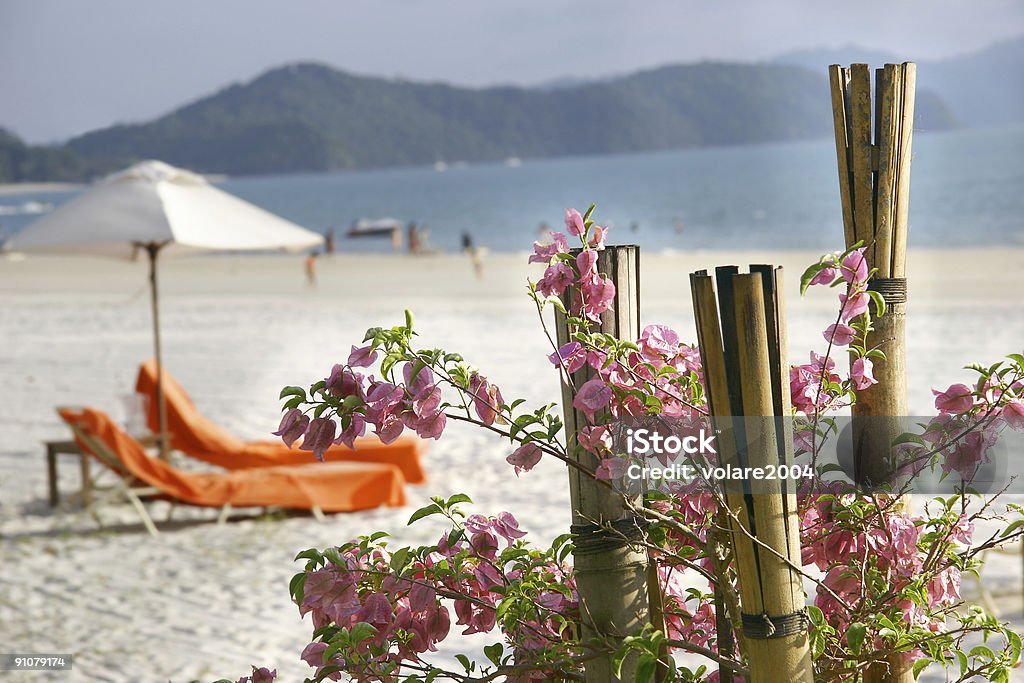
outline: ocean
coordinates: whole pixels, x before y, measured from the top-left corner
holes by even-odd
[[[339,252],[383,252],[391,249],[387,240],[343,236],[353,220],[390,217],[428,229],[430,246],[442,251],[460,250],[462,234],[470,234],[475,245],[499,252],[527,251],[544,224],[561,230],[564,207],[584,208],[595,201],[597,221],[614,226],[611,242],[640,244],[644,249],[661,252],[726,248],[775,249],[802,248],[828,250],[842,247],[842,229],[834,144],[831,140],[525,161],[518,163],[476,164],[449,163],[443,172],[432,167],[225,179],[220,187],[315,231],[334,231]],[[1024,124],[1010,127],[915,134],[910,207],[910,247],[950,248],[969,246],[1024,246]],[[47,204],[58,205],[76,193],[53,192],[0,196],[0,235],[11,235],[32,221]]]

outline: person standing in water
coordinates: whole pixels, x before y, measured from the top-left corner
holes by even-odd
[[[475,274],[478,279],[482,279],[483,275],[483,269],[481,255],[478,249],[474,245],[472,236],[467,232],[462,232],[462,243],[463,251],[470,257],[474,270]]]

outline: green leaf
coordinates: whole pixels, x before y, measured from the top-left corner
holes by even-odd
[[[634,680],[638,683],[649,683],[653,680],[657,665],[657,659],[647,655],[640,658],[638,663]]]
[[[808,267],[801,276],[800,283],[800,292],[802,296],[810,285],[810,282],[817,274],[831,265],[830,263],[823,262],[819,262]]]
[[[306,575],[305,573],[298,573],[291,578],[289,585],[289,593],[294,599],[295,603],[301,606],[304,594],[304,586]]]
[[[395,552],[392,556],[389,565],[393,572],[399,572],[405,567],[408,556],[410,552],[410,547],[402,547]]]
[[[455,657],[462,665],[467,674],[472,671],[472,663],[466,655],[462,654],[456,654]]]
[[[412,515],[406,525],[410,525],[421,519],[431,515],[441,513],[442,511],[441,507],[436,503],[431,503],[431,504],[416,510]]]
[[[806,609],[809,618],[812,624],[817,628],[819,628],[825,624],[825,619],[821,609],[810,604]]]
[[[915,661],[913,667],[913,676],[915,680],[919,677],[920,673],[929,666],[932,662],[928,659],[920,659]]]
[[[446,507],[450,508],[455,505],[459,503],[471,503],[473,502],[469,496],[465,494],[461,493],[457,493],[452,496],[448,499],[446,503]]]
[[[881,317],[885,313],[886,307],[885,300],[879,291],[868,290],[867,293],[875,307],[877,317]]]
[[[288,396],[299,396],[305,399],[306,395],[306,391],[302,387],[294,386],[286,386],[281,391],[279,395],[279,399],[283,399]]]
[[[306,398],[303,396],[292,396],[289,400],[285,402],[282,408],[283,411],[287,411],[296,408],[306,401]]]
[[[867,628],[864,623],[856,622],[848,626],[846,636],[848,644],[852,653],[856,655],[860,653],[863,642],[866,634]]]
[[[1022,636],[1010,628],[1004,630],[1004,635],[1006,636],[1011,652],[1011,664],[1016,664],[1020,659],[1022,651]]]
[[[502,643],[494,643],[483,648],[483,651],[486,657],[496,666],[501,666],[501,659],[503,652],[503,647]]]

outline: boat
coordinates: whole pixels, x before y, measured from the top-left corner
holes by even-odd
[[[346,237],[351,238],[378,237],[386,237],[390,239],[394,250],[399,250],[401,246],[404,223],[397,219],[388,217],[375,219],[356,219],[346,233]]]

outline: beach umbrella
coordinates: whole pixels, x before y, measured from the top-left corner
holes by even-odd
[[[166,414],[161,383],[162,374],[157,267],[159,256],[174,256],[207,251],[301,251],[323,245],[323,237],[212,186],[200,175],[157,161],[142,161],[112,175],[28,226],[11,240],[7,248],[13,251],[82,254],[134,259],[143,253],[148,259],[155,355],[158,371],[157,394],[161,453],[167,453]]]

